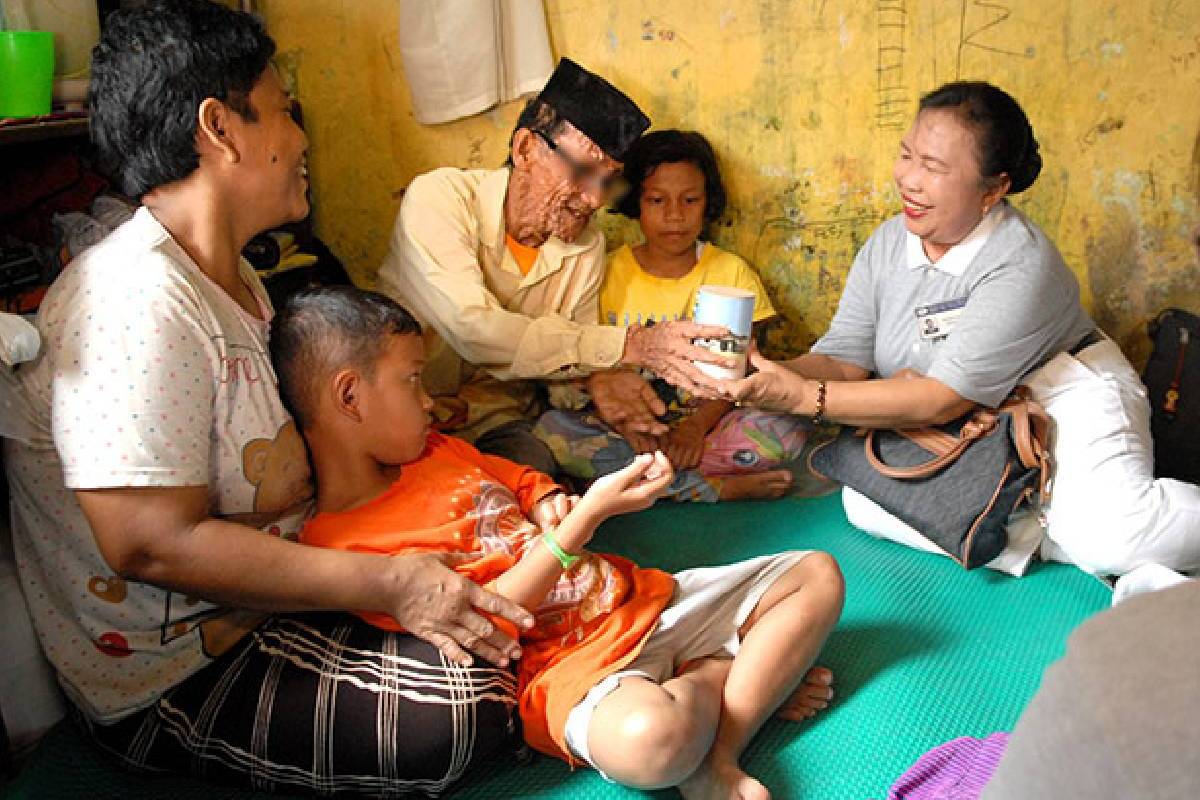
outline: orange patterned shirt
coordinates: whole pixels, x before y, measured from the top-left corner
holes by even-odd
[[[519,560],[527,547],[540,546],[540,531],[527,517],[535,504],[559,488],[547,475],[498,457],[485,455],[461,440],[431,432],[424,455],[404,467],[400,477],[382,495],[350,511],[318,514],[301,530],[300,541],[313,545],[380,554],[463,552],[478,554],[478,559],[454,568],[479,584],[491,583]],[[535,626],[521,635],[523,653],[519,666],[519,702],[526,740],[541,751],[572,762],[563,737],[567,715],[592,686],[634,660],[674,593],[674,579],[665,572],[640,568],[618,556],[586,553],[561,578],[534,612]],[[364,612],[359,615],[372,624],[391,630],[402,630],[389,615]],[[513,635],[517,632],[502,620],[494,619]]]

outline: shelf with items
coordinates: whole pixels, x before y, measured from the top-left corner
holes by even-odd
[[[27,313],[35,311],[46,288],[66,261],[64,228],[57,224],[75,214],[88,212],[96,197],[108,190],[109,182],[94,168],[86,115],[74,114],[15,121],[0,119],[0,185],[5,188],[0,194],[0,311]]]
[[[88,135],[88,119],[85,112],[62,112],[51,115],[27,119],[0,119],[0,146],[20,144],[63,138],[84,137]]]
[[[72,258],[125,220],[138,203],[116,194],[108,179],[95,167],[96,154],[89,138],[88,118],[84,112],[60,112],[50,116],[25,120],[0,119],[0,184],[10,191],[0,195],[0,311],[30,313],[36,310],[49,283]],[[243,252],[261,277],[276,307],[304,285],[351,283],[343,265],[314,233],[311,217],[256,236]],[[293,110],[301,124],[300,108]],[[104,204],[103,213],[95,207]]]

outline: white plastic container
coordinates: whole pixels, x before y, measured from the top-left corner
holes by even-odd
[[[696,344],[730,360],[729,368],[694,361],[696,368],[712,377],[728,380],[738,380],[746,374],[748,352],[756,297],[753,292],[732,287],[703,285],[697,290],[693,318],[696,323],[723,326],[729,330],[729,335],[715,339],[695,339]]]

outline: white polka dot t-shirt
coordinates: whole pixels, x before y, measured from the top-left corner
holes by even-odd
[[[41,642],[69,695],[93,720],[111,722],[146,706],[236,642],[260,616],[220,609],[203,600],[117,577],[103,559],[72,489],[208,486],[211,514],[261,528],[265,534],[294,537],[308,509],[312,488],[302,441],[280,400],[267,349],[269,299],[253,270],[242,261],[242,278],[259,300],[262,320],[248,313],[201,271],[146,208],[140,208],[131,220],[74,261],[53,285],[42,304],[37,323],[44,345],[39,359],[22,370],[21,380],[35,413],[36,434],[29,443],[7,442],[6,457],[11,486],[14,545],[22,583]]]

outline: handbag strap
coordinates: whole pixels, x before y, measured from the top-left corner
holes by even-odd
[[[1025,468],[1039,470],[1038,498],[1043,507],[1048,500],[1052,462],[1049,446],[1051,422],[1043,407],[1032,398],[1032,393],[1026,385],[1019,385],[997,410],[978,407],[962,426],[957,436],[932,427],[900,430],[895,431],[935,456],[930,461],[909,467],[894,467],[883,462],[876,452],[874,429],[859,430],[859,435],[865,435],[864,448],[867,460],[876,471],[887,477],[902,480],[914,480],[932,476],[959,458],[971,443],[991,433],[996,427],[1001,412],[1008,413],[1012,420],[1012,438],[1020,460]]]
[[[1042,406],[1034,400],[1028,386],[1021,385],[1016,388],[1000,409],[1011,414],[1013,441],[1022,464],[1027,468],[1039,470],[1039,502],[1043,504],[1048,500],[1050,475],[1052,471],[1052,460],[1049,448],[1051,420]]]
[[[896,433],[908,439],[925,450],[937,456],[944,456],[959,448],[961,441],[959,437],[945,432],[937,428],[917,428],[896,430]]]
[[[1035,468],[1041,465],[1040,455],[1045,449],[1044,444],[1049,425],[1048,418],[1039,405],[1030,399],[1018,396],[1016,392],[1001,405],[1001,411],[1009,413],[1012,419],[1012,428],[1014,444],[1022,464],[1027,468]]]
[[[910,440],[935,454],[928,462],[907,467],[896,467],[884,463],[875,452],[875,429],[867,430],[864,445],[866,458],[875,470],[886,477],[902,480],[912,480],[930,477],[958,459],[971,443],[989,434],[997,426],[998,412],[992,409],[980,408],[973,412],[970,419],[962,425],[957,436],[932,428],[924,428],[896,431]]]
[[[1025,469],[1039,469],[1039,494],[1043,503],[1047,498],[1052,463],[1049,448],[1050,418],[1041,405],[1036,402],[1027,386],[1018,384],[998,409],[977,408],[955,436],[933,427],[897,430],[896,432],[934,455],[928,462],[908,467],[894,467],[883,462],[876,452],[873,429],[866,429],[864,447],[867,460],[880,474],[896,479],[911,480],[929,477],[957,460],[970,444],[995,430],[1000,412],[1009,414],[1012,420],[1012,438],[1020,460]]]

